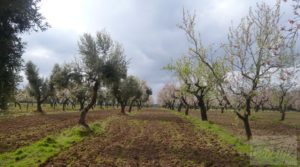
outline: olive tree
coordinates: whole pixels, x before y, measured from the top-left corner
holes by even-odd
[[[113,41],[108,33],[103,31],[97,33],[95,37],[87,33],[83,35],[78,43],[79,49],[81,56],[81,63],[79,63],[84,77],[84,81],[89,83],[89,87],[91,92],[91,97],[88,103],[81,111],[79,123],[85,127],[89,130],[91,130],[85,120],[87,114],[90,109],[95,105],[98,95],[98,91],[101,85],[108,85],[115,82],[119,82],[121,79],[126,77],[127,73],[127,61],[125,60],[124,51],[121,46],[121,45]]]
[[[138,87],[134,88],[137,90],[135,90],[135,94],[132,98],[131,96],[129,107],[128,112],[131,112],[132,108],[134,104],[134,103],[138,103],[140,99],[140,101],[142,101],[143,91],[141,84],[141,81],[137,80],[138,84]]]
[[[30,61],[26,63],[26,69],[25,73],[27,77],[27,79],[29,83],[28,88],[29,94],[35,98],[37,105],[37,109],[36,111],[41,113],[43,112],[42,107],[41,108],[42,103],[46,101],[51,91],[50,92],[51,88],[50,85],[47,79],[45,79],[39,76],[39,72],[38,69],[35,64]]]
[[[50,81],[53,85],[55,89],[55,93],[57,98],[60,99],[60,103],[62,103],[63,107],[63,111],[65,111],[66,106],[69,101],[70,101],[71,95],[71,83],[70,85],[71,79],[71,67],[69,64],[65,64],[65,65],[61,67],[57,64],[55,64],[53,68],[52,73],[50,79]]]
[[[24,51],[25,44],[22,40],[21,34],[32,30],[36,31],[40,30],[44,30],[49,26],[45,21],[44,23],[44,18],[39,11],[38,5],[41,0],[21,0],[17,1],[7,0],[1,0],[0,3],[0,53],[0,110],[7,110],[7,104],[13,95],[18,83],[21,79],[19,73],[22,67],[23,60],[21,58]]]
[[[117,83],[115,83],[112,89],[112,94],[114,95],[118,102],[121,106],[121,113],[124,114],[125,114],[125,108],[128,104],[129,100],[133,98],[134,99],[137,95],[138,97],[141,95],[141,91],[139,88],[139,82],[135,77],[131,76],[121,80]]]
[[[137,106],[138,104],[138,109],[142,109],[140,108],[144,105],[143,104],[147,102],[152,94],[152,90],[147,84],[145,81],[141,80],[140,83],[140,89],[141,93],[139,97],[136,100]]]

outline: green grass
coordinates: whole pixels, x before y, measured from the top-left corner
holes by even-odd
[[[14,151],[0,154],[0,166],[3,167],[33,167],[43,163],[48,159],[56,155],[61,151],[70,147],[75,143],[82,141],[86,137],[90,135],[99,134],[103,133],[104,129],[108,122],[112,120],[115,117],[111,117],[100,123],[101,122],[96,122],[89,125],[94,132],[91,134],[84,130],[82,127],[78,126],[64,130],[62,133],[55,135],[50,135],[28,146],[22,147]]]
[[[271,151],[270,149],[263,147],[254,149],[250,143],[249,142],[234,135],[225,129],[219,126],[208,121],[202,121],[198,118],[193,117],[191,116],[187,116],[182,113],[180,113],[176,111],[171,111],[171,112],[180,117],[190,122],[194,125],[196,129],[204,130],[218,136],[217,137],[224,143],[222,144],[233,146],[233,148],[237,151],[242,154],[246,154],[247,156],[251,156],[251,162],[254,163],[261,164],[265,163],[272,164],[278,164],[275,166],[285,166],[284,163],[295,164],[296,164],[300,165],[300,161],[297,161],[297,157],[295,157],[286,153],[280,152]]]

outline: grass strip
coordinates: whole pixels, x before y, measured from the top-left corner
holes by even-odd
[[[58,134],[48,136],[40,140],[35,142],[31,145],[22,147],[14,151],[0,154],[0,166],[3,167],[32,167],[37,166],[43,163],[48,159],[56,155],[61,151],[66,149],[72,146],[72,145],[81,141],[86,137],[97,134],[102,134],[106,126],[114,117],[109,117],[103,121],[90,124],[91,129],[94,130],[92,134],[86,131],[82,127],[78,125],[74,127],[69,128]]]
[[[250,157],[250,160],[252,164],[270,164],[276,166],[285,166],[289,164],[293,164],[300,165],[300,161],[296,159],[298,158],[297,157],[284,152],[279,152],[273,151],[265,147],[257,147],[253,148],[253,146],[249,143],[250,142],[245,140],[235,136],[235,135],[223,128],[218,125],[212,123],[208,121],[203,121],[198,118],[181,113],[173,110],[168,110],[170,111],[174,114],[190,122],[194,125],[196,129],[204,130],[213,134],[217,136],[224,144],[232,146],[237,151],[242,154],[245,154]]]

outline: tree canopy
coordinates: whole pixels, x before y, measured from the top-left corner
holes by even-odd
[[[7,104],[14,92],[17,84],[21,79],[19,75],[22,65],[22,59],[21,57],[24,51],[25,44],[19,35],[30,30],[38,31],[39,30],[45,30],[49,25],[44,21],[44,17],[39,13],[39,9],[38,4],[41,0],[20,0],[16,1],[8,0],[1,0],[0,3],[0,68],[0,110],[4,110],[7,108]]]

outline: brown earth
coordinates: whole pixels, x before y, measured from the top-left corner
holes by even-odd
[[[287,112],[285,121],[279,121],[280,117],[280,113],[275,111],[276,112],[259,112],[255,113],[253,112],[250,118],[250,124],[253,136],[253,139],[265,140],[264,143],[271,143],[272,138],[282,138],[281,146],[286,149],[293,149],[297,148],[296,155],[300,159],[300,112]],[[234,113],[230,112],[226,112],[222,114],[220,111],[214,110],[208,111],[208,119],[212,122],[226,128],[228,130],[232,133],[245,139],[245,132],[244,127],[242,122]],[[191,111],[191,115],[200,118],[200,111]],[[270,146],[274,147],[273,145]]]
[[[103,166],[107,167],[112,166],[128,166],[132,167],[139,166],[149,166],[153,167],[160,166],[165,167],[172,166],[233,166],[248,166],[248,158],[239,154],[229,146],[223,144],[213,135],[204,131],[196,130],[192,124],[167,111],[155,110],[152,109],[138,113],[132,116],[118,116],[110,122],[106,129],[105,133],[97,136],[90,137],[81,142],[76,144],[69,149],[62,152],[58,155],[47,161],[43,166]]]
[[[284,135],[295,136],[300,135],[300,113],[293,112],[286,114],[286,121],[279,121],[280,116],[280,112],[259,112],[257,113],[252,113],[250,120],[250,125],[254,136],[271,135]],[[221,113],[218,111],[208,111],[208,120],[224,127],[231,131],[233,133],[240,136],[245,136],[244,126],[242,122],[234,113],[230,112]],[[192,115],[200,118],[200,111],[192,111],[191,114]]]
[[[72,113],[68,113],[46,114],[38,114],[27,116],[23,116],[1,120],[0,121],[0,153],[10,151],[29,144],[42,138],[50,134],[57,133],[66,128],[71,127],[77,124],[79,119],[79,112],[74,112]],[[117,112],[111,111],[107,111],[101,110],[103,111],[98,111],[90,112],[87,117],[87,121],[90,122],[97,120],[105,118]]]

